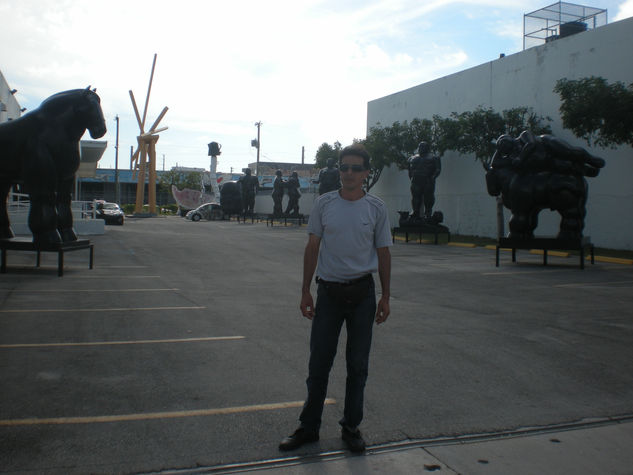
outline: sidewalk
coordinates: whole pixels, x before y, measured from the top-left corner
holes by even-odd
[[[346,451],[326,454],[314,459],[280,459],[252,465],[250,470],[282,475],[351,474],[376,474],[405,475],[431,473],[475,475],[479,474],[496,475],[571,474],[595,475],[616,474],[633,474],[633,419],[624,418],[619,421],[601,420],[572,425],[567,428],[536,430],[488,437],[487,435],[442,441],[421,441],[419,446],[401,444],[370,447],[365,455],[355,456]],[[228,473],[245,470],[244,466],[232,469],[198,473]]]

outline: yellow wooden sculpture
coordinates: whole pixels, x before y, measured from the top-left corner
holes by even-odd
[[[131,159],[131,164],[137,176],[137,187],[135,209],[135,214],[139,214],[143,212],[143,208],[145,196],[145,182],[147,176],[148,188],[148,205],[150,214],[156,214],[156,143],[159,138],[159,133],[167,129],[168,127],[157,128],[160,122],[168,111],[168,107],[164,107],[162,111],[146,133],[144,129],[152,83],[155,69],[157,55],[155,53],[153,61],[143,114],[142,118],[140,117],[135,99],[132,90],[129,91],[130,96],[141,134],[137,137],[138,146]]]

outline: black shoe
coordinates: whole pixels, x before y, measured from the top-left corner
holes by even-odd
[[[318,431],[310,430],[306,429],[300,426],[293,434],[283,439],[279,445],[279,449],[283,451],[287,451],[294,450],[306,443],[315,442],[319,440],[319,435]]]
[[[343,441],[345,441],[349,449],[353,452],[363,452],[366,448],[366,444],[361,434],[360,430],[351,431],[344,426],[341,433]]]

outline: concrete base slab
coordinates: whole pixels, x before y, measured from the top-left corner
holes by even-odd
[[[428,448],[429,454],[446,463],[453,471],[460,473],[494,475],[498,474],[531,475],[537,473],[581,473],[586,475],[619,474],[630,474],[633,466],[633,422],[607,426],[499,440]]]

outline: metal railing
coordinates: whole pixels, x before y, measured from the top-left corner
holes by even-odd
[[[27,216],[30,208],[30,200],[28,194],[10,192],[8,196],[7,203],[7,209],[10,215],[15,216]],[[96,219],[96,201],[72,201],[71,204],[73,219]]]

